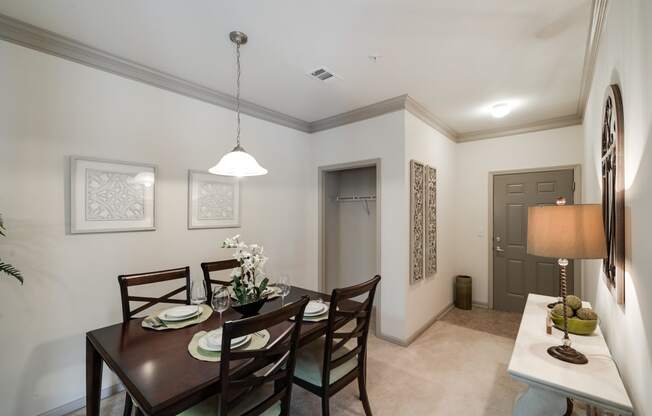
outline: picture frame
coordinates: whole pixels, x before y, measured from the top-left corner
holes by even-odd
[[[211,174],[205,171],[195,170],[188,170],[188,229],[235,228],[240,228],[240,184],[238,178]]]
[[[425,167],[425,234],[424,238],[425,274],[426,278],[431,277],[437,273],[437,200],[436,196],[437,186],[437,169],[427,165]]]
[[[152,231],[156,229],[156,196],[157,166],[153,164],[129,162],[80,156],[69,156],[70,168],[70,234],[142,231]]]
[[[415,160],[410,160],[410,240],[409,267],[410,283],[413,284],[425,278],[425,255],[424,251],[425,245],[425,171],[426,165]]]

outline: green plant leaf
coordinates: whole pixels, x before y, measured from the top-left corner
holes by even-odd
[[[264,292],[268,285],[269,280],[268,278],[264,278],[261,282],[259,286],[260,292],[262,294]]]
[[[16,279],[22,284],[23,284],[23,278],[21,272],[14,267],[10,264],[6,263],[4,263],[0,261],[0,272],[3,272]]]

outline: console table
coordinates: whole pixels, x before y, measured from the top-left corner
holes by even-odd
[[[587,356],[589,363],[584,365],[571,364],[556,359],[547,354],[547,348],[560,343],[563,333],[554,327],[551,335],[547,335],[545,327],[547,304],[557,300],[553,297],[529,294],[508,369],[509,374],[515,379],[528,385],[528,390],[517,399],[513,412],[513,416],[539,416],[564,415],[566,411],[566,398],[576,398],[590,405],[621,415],[633,415],[632,404],[599,327],[591,336],[582,336],[570,334],[573,347]],[[584,307],[591,307],[586,301]]]

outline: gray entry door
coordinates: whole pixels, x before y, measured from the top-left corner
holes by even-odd
[[[555,204],[559,197],[565,197],[568,205],[573,203],[574,176],[572,169],[555,171],[494,175],[493,188],[493,294],[494,308],[500,310],[522,312],[528,293],[534,293],[552,296],[559,296],[559,267],[556,259],[527,255],[527,210],[528,206]],[[571,261],[567,269],[568,275],[568,293],[573,293],[573,262]]]

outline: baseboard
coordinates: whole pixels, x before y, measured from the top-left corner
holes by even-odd
[[[375,337],[387,342],[404,347],[406,347],[410,344],[408,344],[403,340],[397,337],[377,332],[375,335]]]
[[[474,307],[486,309],[490,309],[488,303],[484,302],[473,302],[472,305]]]
[[[436,315],[415,331],[412,335],[408,336],[405,340],[400,338],[380,333],[376,334],[376,337],[395,344],[406,347],[408,346],[415,340],[424,332],[437,321],[440,319],[454,307],[454,303],[451,303]]]
[[[414,332],[413,334],[408,337],[406,341],[408,345],[412,343],[415,340],[424,332],[437,321],[440,319],[454,307],[454,303],[451,302],[450,304],[446,306],[443,310],[436,315]]]
[[[86,404],[86,397],[83,397],[76,400],[40,414],[39,416],[64,416],[75,411],[83,408]],[[124,385],[121,383],[119,383],[102,389],[101,394],[101,398],[104,399],[120,392],[124,391]]]

